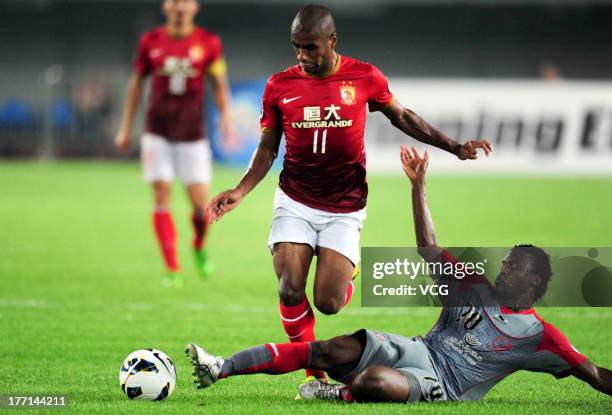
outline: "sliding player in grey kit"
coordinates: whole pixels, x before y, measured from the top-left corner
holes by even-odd
[[[326,371],[332,379],[338,380],[341,384],[331,384],[319,381],[309,382],[300,388],[301,398],[370,402],[395,402],[480,399],[496,384],[507,376],[520,370],[548,373],[560,378],[572,375],[588,383],[594,388],[609,395],[612,391],[612,371],[596,366],[574,348],[561,332],[538,315],[532,306],[544,295],[551,273],[549,257],[542,249],[529,245],[520,245],[511,249],[503,260],[500,272],[492,286],[483,275],[476,274],[462,278],[450,276],[433,276],[435,282],[448,285],[449,295],[442,299],[444,306],[437,323],[425,337],[406,338],[402,336],[365,329],[329,340],[300,343],[270,343],[242,351],[226,359],[214,357],[195,344],[188,344],[186,351],[193,366],[198,386],[204,388],[219,380],[232,376],[258,373],[281,374],[309,367]],[[425,195],[425,174],[428,162],[427,151],[422,158],[416,151],[401,147],[402,165],[412,184],[412,200],[415,231],[420,254],[430,263],[457,264],[457,259],[437,245],[434,228]]]

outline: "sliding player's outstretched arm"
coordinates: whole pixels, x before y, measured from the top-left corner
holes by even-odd
[[[564,378],[571,375],[589,384],[595,389],[612,396],[612,372],[605,368],[596,366],[584,355],[579,352],[569,341],[566,336],[553,326],[544,322],[544,332],[536,353],[532,353],[526,361],[525,368],[526,370],[549,373],[558,378]]]
[[[571,374],[581,380],[588,383],[590,385],[595,389],[608,395],[612,395],[612,371],[605,368],[596,366],[589,361],[586,361],[571,370]]]
[[[397,100],[393,100],[390,104],[380,110],[391,122],[396,127],[406,134],[424,143],[437,147],[457,156],[460,160],[473,159],[477,159],[477,148],[481,148],[487,156],[492,152],[492,145],[486,140],[470,140],[462,144],[446,135],[433,127],[411,110],[403,107]]]
[[[235,208],[242,200],[267,174],[277,156],[283,130],[277,129],[264,128],[262,134],[260,143],[252,159],[246,172],[237,186],[233,189],[227,190],[221,193],[211,200],[207,207],[211,222],[220,220],[224,214]]]
[[[432,219],[428,206],[425,188],[425,176],[429,160],[429,156],[426,150],[421,158],[415,148],[409,149],[402,145],[400,154],[403,169],[410,180],[412,185],[412,200],[413,216],[417,245],[420,253],[426,260],[433,261],[437,259],[443,250],[437,245],[434,225]]]

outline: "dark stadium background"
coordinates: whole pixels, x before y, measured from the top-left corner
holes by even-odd
[[[327,1],[336,14],[340,52],[375,63],[390,77],[417,77],[491,79],[540,79],[550,67],[566,79],[606,80],[612,78],[612,1],[537,0],[427,1],[423,0],[341,1]],[[59,155],[114,157],[111,143],[139,33],[162,22],[158,0],[119,1],[75,0],[1,0],[0,5],[0,35],[2,39],[0,78],[0,156],[55,156]],[[203,2],[198,22],[222,35],[231,81],[259,80],[295,62],[289,42],[289,25],[302,1],[248,1],[217,0]],[[104,96],[94,105],[86,125],[61,117],[68,109],[57,103],[63,100],[74,106],[75,95],[84,83],[102,84]],[[49,155],[43,140],[64,135],[62,148]],[[17,115],[3,114],[4,105],[17,101]],[[74,138],[77,129],[88,129],[87,140]]]

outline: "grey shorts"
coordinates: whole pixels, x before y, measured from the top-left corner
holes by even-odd
[[[377,365],[393,368],[405,375],[408,381],[409,389],[409,401],[417,401],[421,400],[432,401],[440,401],[447,400],[447,395],[443,384],[439,380],[431,361],[428,347],[419,339],[410,339],[399,335],[364,329],[353,334],[365,338],[365,347],[359,363],[355,369],[342,379],[342,383],[349,384],[360,373],[369,367]]]

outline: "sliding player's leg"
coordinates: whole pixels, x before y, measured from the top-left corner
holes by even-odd
[[[234,376],[254,374],[280,375],[309,367],[328,372],[333,378],[350,382],[350,385],[313,381],[300,386],[300,396],[305,399],[339,400],[350,402],[408,402],[422,399],[422,386],[417,377],[423,371],[413,368],[395,369],[385,366],[372,364],[388,354],[372,343],[366,347],[366,330],[361,330],[351,335],[339,336],[326,341],[318,341],[307,343],[269,343],[243,350],[226,359],[213,356],[194,343],[187,345],[185,352],[194,369],[193,373],[199,388],[206,388],[221,379]]]
[[[420,397],[419,385],[414,386],[410,385],[406,376],[400,371],[389,367],[377,365],[368,367],[356,377],[350,385],[334,384],[328,384],[321,382],[310,382],[304,385],[300,389],[300,394],[303,399],[312,400],[340,400],[348,402],[390,402],[405,403],[411,401],[411,394],[414,393],[416,397]],[[414,387],[414,391],[410,388]]]
[[[185,351],[194,369],[194,375],[199,388],[207,387],[218,380],[232,376],[263,373],[274,375],[283,374],[310,367],[323,371],[327,371],[337,378],[343,378],[356,368],[361,358],[364,348],[364,344],[359,336],[354,334],[336,337],[330,340],[323,341],[292,343],[269,343],[241,351],[226,359],[219,357],[215,357],[193,343],[188,345]],[[340,385],[335,385],[339,387],[347,387]]]
[[[395,369],[383,366],[371,366],[359,374],[350,385],[350,392],[353,399],[358,402],[408,402],[411,392],[407,378],[403,373]]]
[[[431,401],[448,399],[444,387],[437,375],[432,363],[428,348],[422,340],[418,338],[413,339],[394,334],[369,330],[357,331],[354,336],[360,337],[365,344],[360,362],[354,370],[339,380],[350,386],[349,391],[352,398],[359,402],[409,402],[423,400]],[[316,390],[320,388],[315,382],[304,388],[308,388]],[[316,398],[327,399],[327,394],[320,398],[315,394]]]

